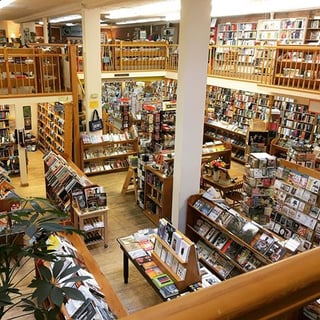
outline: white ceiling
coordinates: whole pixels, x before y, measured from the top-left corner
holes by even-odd
[[[0,10],[0,20],[11,20],[18,23],[36,21],[45,18],[54,18],[63,15],[76,14],[80,14],[82,7],[90,9],[95,8],[100,8],[103,12],[116,9],[134,7],[140,5],[154,3],[159,0],[16,0],[10,5]],[[292,0],[288,1],[280,0],[228,0],[227,4],[219,0],[212,0],[213,16],[228,16],[255,13],[266,13],[284,11],[294,11],[308,9],[320,9],[320,4],[319,0]],[[167,2],[168,9],[171,2],[178,0],[161,0]]]

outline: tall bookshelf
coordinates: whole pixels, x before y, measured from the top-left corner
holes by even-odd
[[[0,160],[4,165],[5,169],[11,174],[19,174],[19,158],[17,153],[17,149],[14,144],[13,137],[13,133],[15,126],[15,121],[13,116],[14,114],[14,105],[3,104],[5,105],[0,105]]]
[[[156,224],[158,224],[159,219],[164,218],[170,221],[171,220],[172,198],[173,176],[166,176],[159,170],[154,168],[150,165],[145,165],[145,174],[144,209],[144,213],[150,220]]]
[[[67,155],[72,159],[73,135],[73,103],[71,102],[64,103],[58,102],[53,103],[45,102],[38,104],[38,144],[40,148],[44,151],[53,151],[57,153],[63,153]]]

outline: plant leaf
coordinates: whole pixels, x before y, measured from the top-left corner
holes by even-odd
[[[51,299],[54,304],[60,307],[62,305],[64,298],[64,294],[62,289],[58,287],[53,287],[51,291],[50,296]]]
[[[65,294],[68,298],[76,300],[85,301],[86,298],[85,297],[80,290],[76,289],[77,288],[67,287],[63,287],[62,289]]]

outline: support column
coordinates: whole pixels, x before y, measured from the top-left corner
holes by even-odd
[[[178,76],[177,99],[176,127],[175,136],[175,161],[173,183],[173,193],[172,222],[181,232],[185,232],[187,200],[189,196],[199,192],[200,180],[201,156],[202,152],[203,130],[206,90],[208,51],[210,32],[210,24],[211,0],[181,0],[181,10],[179,44],[179,57]]]
[[[44,18],[42,19],[43,23],[43,31],[44,43],[49,43],[49,39],[48,26],[48,18]]]
[[[102,109],[101,111],[101,61],[100,52],[101,48],[100,39],[100,8],[90,9],[82,8],[82,21],[83,43],[83,59],[85,79],[84,80],[85,94],[84,105],[86,109],[87,121],[87,128],[89,128],[88,122],[91,118],[94,110],[96,108],[101,118]]]

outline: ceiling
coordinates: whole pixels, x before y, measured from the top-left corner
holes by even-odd
[[[5,8],[0,9],[0,20],[11,20],[17,23],[31,22],[35,22],[45,18],[54,18],[74,14],[81,14],[81,9],[85,8],[89,9],[100,8],[102,12],[123,8],[131,8],[147,4],[152,4],[160,0],[72,0],[16,0]],[[227,7],[222,1],[212,0],[213,13],[215,17],[264,12],[265,13],[269,12],[292,11],[312,9],[320,9],[319,0],[310,0],[306,1],[298,0],[283,1],[275,0],[229,0]],[[173,3],[179,0],[161,0],[166,2],[163,6],[167,9],[171,8]]]
[[[0,20],[11,20],[17,23],[36,21],[45,18],[54,18],[62,15],[77,14],[81,14],[81,10],[82,6],[89,9],[100,8],[104,11],[123,8],[124,7],[134,7],[138,5],[149,4],[155,2],[151,0],[136,0],[132,1],[128,0],[53,0],[16,0],[11,4],[4,8],[0,9]]]

